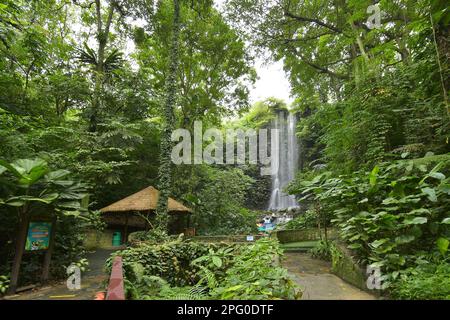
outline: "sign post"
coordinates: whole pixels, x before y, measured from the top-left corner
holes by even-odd
[[[29,223],[27,238],[25,248],[26,251],[30,251],[47,250],[49,247],[50,241],[50,237],[52,226],[51,222],[38,221],[34,221]]]
[[[17,289],[21,262],[24,252],[40,252],[45,251],[42,275],[41,278],[42,282],[48,281],[50,263],[52,251],[53,251],[56,220],[56,216],[52,217],[52,221],[43,221],[46,219],[36,219],[30,222],[30,215],[24,212],[20,216],[19,230],[16,242],[16,249],[12,268],[10,285],[8,293],[14,295]]]
[[[49,272],[51,257],[53,251],[54,245],[54,241],[56,225],[56,216],[53,216],[50,228],[49,244],[44,257],[43,271],[41,281],[42,279],[42,283],[46,283],[48,280],[49,276]]]

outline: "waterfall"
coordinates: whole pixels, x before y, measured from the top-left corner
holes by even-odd
[[[299,150],[297,138],[295,134],[297,118],[294,114],[287,112],[279,112],[272,122],[272,128],[279,130],[279,135],[270,143],[275,143],[278,147],[278,163],[273,160],[272,165],[278,165],[278,169],[275,174],[272,175],[271,195],[268,210],[276,210],[285,209],[293,207],[299,207],[294,195],[288,195],[283,192],[284,187],[292,180],[294,179],[296,171],[298,167],[298,162]]]

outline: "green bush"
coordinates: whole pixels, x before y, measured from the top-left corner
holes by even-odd
[[[277,241],[270,239],[261,239],[250,245],[240,245],[201,243],[177,240],[168,242],[158,245],[143,244],[138,247],[127,249],[117,253],[122,256],[125,275],[125,284],[128,298],[133,299],[292,299],[299,298],[301,294],[287,274],[287,270],[278,266],[276,260],[281,252]],[[112,260],[108,260],[109,268]]]
[[[195,227],[198,235],[215,235],[251,233],[257,232],[256,221],[258,216],[255,212],[245,208],[246,197],[249,190],[255,181],[250,177],[244,173],[242,169],[233,167],[224,169],[203,165],[199,165],[192,169],[192,173],[187,169],[182,167],[176,168],[177,172],[176,175],[182,176],[195,174],[199,176],[192,181],[178,181],[174,188],[177,190],[196,190],[181,197],[185,200],[190,208],[194,209],[195,213],[192,215],[191,226]],[[189,184],[195,183],[194,187]]]
[[[128,239],[129,242],[132,243],[138,241],[144,241],[148,244],[158,244],[169,240],[170,239],[168,235],[164,232],[158,229],[152,229],[148,231],[137,231],[129,234]]]
[[[435,300],[440,299],[450,300],[450,263],[445,261],[438,264],[428,264],[422,265],[410,270],[408,275],[406,275],[393,283],[391,290],[391,294],[393,298],[410,300],[414,299],[426,300],[431,299]]]
[[[304,213],[289,221],[285,224],[279,226],[277,229],[284,230],[299,230],[317,227],[317,216],[314,210],[310,209],[311,210],[308,210]]]
[[[446,255],[450,236],[450,196],[450,161],[442,161],[432,167],[429,162],[407,160],[390,163],[386,163],[375,166],[371,172],[358,171],[352,174],[334,177],[328,172],[323,173],[308,181],[297,181],[291,187],[291,191],[295,190],[302,195],[304,199],[313,199],[320,208],[334,218],[332,221],[339,231],[341,237],[354,252],[361,263],[370,264],[374,267],[380,267],[385,275],[383,279],[386,288],[400,270],[416,266],[418,257],[425,252],[434,252]]]
[[[309,251],[312,257],[318,259],[326,260],[327,261],[331,261],[332,254],[331,253],[331,243],[320,240],[316,247],[313,248]]]
[[[199,243],[179,239],[157,244],[153,244],[143,243],[135,247],[128,248],[117,252],[113,255],[120,255],[123,260],[124,276],[133,283],[136,279],[136,269],[142,269],[143,275],[150,276],[157,276],[162,278],[172,286],[184,286],[193,285],[199,281],[199,275],[198,277],[199,268],[195,266],[191,265],[191,261],[208,254],[209,250],[215,250],[222,246],[231,246],[223,244]],[[111,267],[112,257],[106,262],[109,270]]]
[[[9,276],[1,275],[0,278],[0,295],[1,295],[5,294],[9,287],[9,281],[10,283]]]
[[[297,299],[301,297],[301,293],[297,290],[292,280],[288,277],[287,270],[277,265],[275,260],[282,254],[277,241],[270,239],[261,239],[252,245],[243,247],[242,252],[233,259],[232,266],[227,270],[225,278],[210,292],[212,299],[256,299],[260,300],[271,299]]]
[[[85,202],[88,197],[89,186],[74,179],[70,171],[61,169],[55,170],[44,160],[37,158],[35,159],[20,159],[10,163],[0,159],[0,177],[2,181],[0,185],[0,209],[4,214],[0,214],[0,272],[5,273],[10,271],[14,254],[14,245],[17,235],[17,226],[19,222],[19,217],[34,219],[44,213],[52,214],[56,219],[55,232],[55,243],[50,266],[50,277],[55,278],[67,278],[66,269],[70,264],[79,262],[84,256],[85,252],[83,244],[83,239],[86,228],[91,227],[97,227],[101,226],[99,213],[90,211],[85,206]],[[44,252],[37,252],[31,255],[24,255],[21,265],[21,273],[18,285],[25,285],[39,281],[42,271],[42,261]]]

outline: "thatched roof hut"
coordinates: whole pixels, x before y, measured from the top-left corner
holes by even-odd
[[[158,190],[152,186],[146,188],[129,196],[110,205],[99,210],[104,213],[109,212],[138,211],[151,211],[156,210],[157,205],[159,197],[159,190]],[[186,207],[180,203],[169,197],[168,202],[169,213],[192,213],[192,210]]]
[[[156,210],[159,197],[159,190],[151,186],[146,188],[129,196],[99,210],[104,214],[104,219],[107,223],[117,225],[125,225],[133,227],[144,227],[147,225],[147,221],[139,215],[135,215],[134,212],[139,212],[147,216]],[[168,198],[168,205],[169,213],[174,214],[191,214],[193,211],[182,204],[171,198]]]

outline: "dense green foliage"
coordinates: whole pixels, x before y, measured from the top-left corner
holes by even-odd
[[[211,296],[216,299],[298,299],[302,296],[288,275],[287,270],[276,265],[276,259],[280,259],[281,253],[278,243],[273,240],[266,239],[262,239],[257,241],[254,245],[244,246],[236,257],[232,258],[231,265],[227,270],[223,279],[217,278],[212,279],[208,277],[211,271],[215,274],[215,269],[205,271],[203,268],[204,273],[207,278],[209,287],[212,287]]]
[[[203,234],[242,234],[254,232],[256,228],[256,217],[254,213],[244,207],[246,197],[247,193],[253,182],[253,179],[245,174],[241,169],[237,168],[226,170],[206,167],[199,176],[200,180],[197,194],[195,198],[191,198],[195,203],[198,214],[193,217],[195,223]]]
[[[288,277],[286,270],[276,265],[276,261],[282,253],[276,241],[268,239],[261,239],[253,244],[236,245],[222,243],[213,244],[190,242],[179,240],[171,241],[160,244],[145,244],[119,252],[123,258],[127,290],[129,297],[135,299],[171,299],[175,298],[194,299],[293,299],[301,297],[299,291]]]
[[[381,267],[385,286],[399,279],[404,282],[396,297],[419,298],[412,293],[415,284],[426,286],[423,280],[428,271],[413,271],[422,263],[433,265],[445,264],[449,239],[448,228],[449,209],[448,198],[449,106],[448,102],[449,78],[449,27],[450,17],[446,1],[380,1],[375,5],[381,12],[379,25],[374,26],[368,10],[373,1],[298,1],[228,0],[226,12],[230,21],[246,35],[256,51],[265,53],[276,60],[283,60],[295,98],[293,106],[301,117],[297,129],[301,145],[301,171],[289,188],[290,193],[298,195],[300,203],[315,212],[321,224],[331,224],[337,228],[346,244],[355,251],[361,262]],[[425,293],[422,297],[444,298],[447,292],[445,287],[441,292]],[[316,250],[318,255],[329,256],[329,244],[325,243]],[[440,276],[430,277],[430,282],[439,281]],[[429,154],[436,154],[434,164]],[[300,229],[304,218],[298,218]],[[425,159],[408,161],[403,159],[415,159],[421,157]]]
[[[331,252],[333,244],[332,242],[320,240],[317,246],[309,250],[312,257],[319,259],[330,261],[332,260],[332,252]]]
[[[148,244],[144,243],[136,247],[133,247],[117,252],[122,256],[124,268],[125,276],[128,280],[133,281],[133,276],[136,268],[143,268],[145,275],[158,276],[164,278],[167,282],[173,286],[183,286],[195,284],[198,279],[198,272],[199,268],[190,268],[191,261],[208,253],[209,249],[215,248],[219,245],[212,244],[208,245],[201,243],[178,240],[173,240],[156,244]]]
[[[87,208],[88,187],[83,184],[69,178],[71,173],[66,170],[51,170],[46,161],[39,159],[20,159],[10,163],[0,159],[0,178],[3,183],[0,192],[0,206],[3,213],[0,217],[2,235],[0,251],[1,261],[0,272],[7,274],[15,252],[14,245],[17,238],[17,226],[21,223],[29,221],[35,217],[42,217],[43,213],[47,213],[47,219],[55,218],[58,233],[55,238],[54,263],[51,268],[51,274],[56,277],[65,276],[67,267],[72,263],[78,263],[83,257],[84,252],[83,243],[83,230],[87,227],[99,227],[98,215],[94,212],[90,212]],[[26,263],[23,269],[25,275],[20,279],[23,284],[38,278],[41,271],[42,253],[26,257]]]
[[[174,1],[143,2],[135,1],[76,1],[57,0],[49,2],[33,1],[3,1],[0,8],[0,81],[2,89],[0,96],[0,155],[6,161],[38,157],[44,159],[55,169],[70,170],[75,178],[90,184],[90,204],[97,209],[150,185],[157,187],[162,183],[160,165],[164,164],[168,186],[162,186],[163,196],[169,195],[196,207],[192,199],[202,199],[202,204],[196,212],[200,218],[192,222],[199,232],[227,232],[219,224],[232,219],[218,218],[210,229],[203,218],[217,208],[216,201],[205,195],[213,190],[202,191],[203,184],[212,186],[221,172],[220,168],[208,170],[209,174],[204,174],[203,170],[183,165],[174,168],[167,160],[170,143],[165,148],[167,152],[161,152],[162,144],[170,140],[171,127],[182,126],[191,130],[195,120],[203,120],[204,125],[220,125],[223,116],[233,116],[248,108],[248,85],[254,81],[255,73],[251,66],[251,56],[246,52],[243,40],[227,23],[219,12],[214,9],[211,1],[202,1],[195,4],[179,0],[179,37],[174,37]],[[231,213],[239,218],[239,226],[250,214],[242,205],[249,198],[246,194],[244,201],[240,195],[220,214]],[[177,49],[178,65],[170,62],[168,58]],[[176,97],[168,93],[169,88],[180,94]],[[240,193],[248,189],[247,184],[241,184]],[[225,189],[231,200],[234,191]],[[169,66],[173,75],[169,81]],[[161,162],[160,156],[164,156],[166,160]],[[245,174],[244,181],[250,181]]]
[[[423,300],[434,299],[450,300],[450,280],[449,276],[450,270],[450,264],[447,262],[443,262],[439,264],[424,264],[413,270],[410,277],[403,278],[394,284],[392,291],[392,297],[402,299],[419,299]]]
[[[449,161],[436,162],[435,157],[425,158],[418,161],[402,161],[381,164],[369,172],[362,171],[330,178],[330,172],[324,172],[310,181],[300,181],[297,186],[291,185],[292,191],[314,198],[330,215],[342,238],[362,262],[381,269],[384,274],[383,280],[386,287],[398,278],[405,282],[411,274],[411,268],[435,260],[445,260],[448,255],[449,221],[448,213],[450,208],[448,188]]]
[[[288,189],[301,203],[302,215],[282,227],[286,229],[323,228],[334,227],[361,263],[381,267],[384,281],[394,298],[448,298],[448,286],[436,286],[448,269],[450,113],[448,94],[450,86],[449,12],[447,0],[375,1],[381,13],[379,25],[373,25],[368,9],[374,0],[327,1],[323,0],[228,0],[220,7],[214,1],[160,0],[133,1],[115,0],[2,0],[0,10],[0,293],[6,286],[18,223],[41,210],[57,214],[58,228],[52,274],[62,276],[69,262],[83,263],[82,230],[100,225],[96,210],[153,184],[162,191],[155,221],[160,230],[142,233],[136,238],[154,242],[123,251],[129,281],[136,289],[130,296],[161,297],[206,296],[191,288],[200,282],[208,287],[207,298],[291,298],[295,296],[283,270],[273,266],[267,257],[279,254],[277,245],[267,240],[237,248],[173,241],[166,235],[169,219],[165,198],[171,196],[194,210],[190,224],[201,235],[256,233],[257,210],[265,210],[270,193],[271,177],[259,175],[259,165],[173,164],[170,158],[173,128],[185,128],[193,137],[195,121],[202,121],[202,132],[213,126],[224,132],[228,129],[257,129],[269,127],[277,111],[289,109],[298,115],[299,159],[300,170]],[[294,101],[290,106],[273,97],[249,106],[250,87],[255,81],[254,58],[281,61],[289,80]],[[36,278],[40,256],[36,255],[24,263],[24,273]],[[325,238],[314,255],[329,258],[332,246]],[[144,275],[133,278],[131,268],[141,268]],[[268,282],[254,282],[256,275]]]
[[[311,228],[316,228],[318,225],[318,219],[317,215],[315,211],[311,209],[303,213],[291,220],[284,224],[277,225],[276,229],[279,230],[299,230]]]

